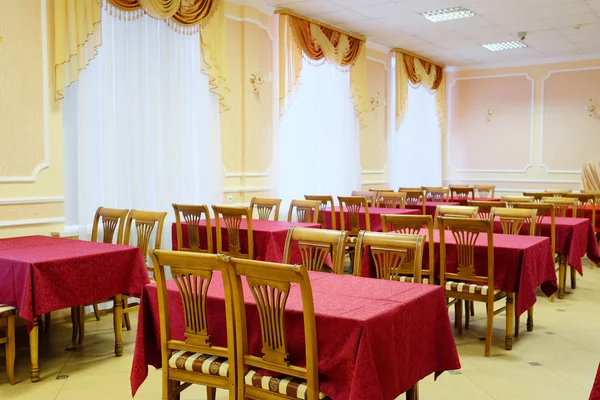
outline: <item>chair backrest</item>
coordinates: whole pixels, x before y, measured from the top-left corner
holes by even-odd
[[[154,247],[155,250],[160,250],[161,248],[163,224],[168,213],[164,212],[143,211],[137,210],[131,210],[129,213],[127,218],[125,234],[123,244],[128,245],[130,244],[132,227],[135,222],[136,238],[136,245],[140,250],[146,262],[150,248],[150,243],[155,226],[156,228]],[[153,267],[148,267],[149,272],[154,273]]]
[[[579,218],[586,218],[586,210],[589,206],[591,214],[591,220],[592,226],[595,230],[596,212],[596,204],[598,196],[593,194],[585,193],[569,193],[564,196],[566,198],[573,198],[577,199],[577,209],[572,212],[575,216]]]
[[[261,371],[270,371],[270,375],[284,374],[306,382],[306,392],[304,398],[310,400],[319,400],[318,358],[316,324],[312,290],[307,270],[302,266],[295,266],[237,259],[231,258],[232,274],[232,289],[234,304],[234,318],[236,333],[236,357],[238,385],[238,398],[268,399],[288,397],[278,396],[266,389],[254,387],[245,381],[262,379]],[[301,314],[303,319],[305,352],[306,366],[291,365],[289,358],[288,341],[286,326],[286,306],[291,292],[295,292],[294,303],[298,305],[298,297],[301,298]],[[248,345],[248,330],[249,325],[260,326],[262,343],[261,349],[262,357],[251,354]],[[247,315],[242,277],[245,277],[258,312]],[[285,390],[290,398],[301,398],[297,394],[297,384],[290,382]],[[249,315],[259,321],[247,321]],[[279,382],[279,388],[285,382]]]
[[[209,208],[207,205],[186,205],[173,203],[172,205],[174,210],[176,222],[177,250],[182,251],[188,251],[206,253],[214,253],[212,233],[212,227]],[[206,238],[207,245],[205,249],[201,248],[200,237],[200,230],[204,230]],[[183,246],[183,231],[182,216],[185,223],[185,227],[187,232],[188,242],[187,246]],[[200,225],[203,219],[205,222],[204,226]]]
[[[556,238],[555,217],[555,208],[553,204],[532,202],[533,203],[513,203],[512,206],[518,209],[536,209],[536,236],[541,236],[542,223],[545,216],[549,216],[551,221],[551,242],[552,254],[556,254],[555,245]]]
[[[347,231],[341,231],[295,227],[290,227],[286,239],[283,260],[284,264],[291,264],[291,255],[294,243],[297,243],[302,260],[302,265],[310,271],[322,272],[329,255],[332,263],[331,267],[334,273],[339,274],[344,274],[344,268],[345,248],[347,237]]]
[[[252,225],[252,218],[251,209],[244,207],[220,206],[212,205],[215,216],[217,247],[217,253],[243,258],[254,259],[254,247]],[[242,243],[240,230],[241,224],[244,219],[246,220],[247,238],[247,253],[242,252]],[[223,222],[227,232],[227,250],[224,249],[221,225]]]
[[[116,244],[122,244],[124,239],[124,229],[125,223],[129,210],[125,209],[116,209],[101,207],[99,207],[96,212],[93,223],[91,238],[92,243],[98,241],[98,237],[101,223],[102,227],[102,243],[114,243],[115,239],[115,229],[116,231]]]
[[[506,207],[506,203],[499,201],[472,201],[470,200],[466,203],[470,206],[474,207],[478,207],[478,218],[489,219],[489,215],[492,207]]]
[[[454,188],[472,188],[472,186],[467,184],[452,184],[448,185],[448,187],[451,191]]]
[[[428,201],[439,202],[445,202],[449,201],[450,195],[450,190],[446,188],[434,187],[423,187],[423,189],[425,196]]]
[[[321,202],[320,206],[320,210],[318,222],[322,224],[323,228],[326,228],[325,214],[324,209],[330,206],[331,212],[331,228],[336,231],[336,219],[335,206],[333,196],[321,195],[304,195],[306,200],[320,201]]]
[[[406,192],[378,192],[377,199],[377,207],[384,208],[397,208],[404,209],[406,202]]]
[[[319,223],[319,218],[321,203],[320,201],[302,200],[292,200],[289,208],[287,220],[289,222],[293,222],[294,208],[296,212],[297,221],[305,223]]]
[[[374,263],[377,279],[392,280],[402,280],[402,277],[408,276],[413,278],[415,282],[421,283],[422,259],[425,239],[425,235],[408,235],[393,233],[385,233],[361,231],[358,235],[354,260],[354,274],[360,276],[365,249],[369,246],[372,259]]]
[[[424,192],[422,188],[406,188],[400,187],[398,192],[402,192],[406,193],[406,197],[405,204],[410,205],[418,205],[420,201],[421,203],[422,215],[426,215],[426,199],[424,195]]]
[[[347,230],[349,235],[353,236],[357,236],[360,230],[365,230],[370,231],[370,224],[368,200],[364,197],[350,196],[352,197],[338,196],[338,200],[340,205],[340,218],[341,230]],[[365,222],[364,227],[361,227],[360,222],[360,215],[361,207],[364,211],[365,217]],[[346,211],[349,215],[349,220],[350,226],[346,228],[345,217]]]
[[[261,198],[253,197],[251,200],[250,207],[251,215],[253,214],[255,207],[257,210],[259,220],[268,220],[273,212],[274,221],[278,221],[279,215],[280,205],[282,201],[281,199],[267,198]]]
[[[434,228],[437,228],[438,224],[438,219],[443,216],[458,218],[477,218],[479,210],[478,207],[468,206],[437,206],[434,219]]]
[[[488,296],[493,297],[494,293],[494,250],[492,225],[490,220],[469,218],[471,219],[447,217],[440,217],[440,285],[445,288],[447,280],[483,283],[489,287]],[[475,268],[475,250],[477,238],[483,233],[487,236],[487,276],[478,275]],[[457,249],[455,253],[457,256],[457,272],[448,272],[447,269],[448,264],[446,242],[446,230],[450,231],[455,241]]]
[[[572,190],[556,189],[546,189],[545,192],[552,195],[552,197],[565,197],[566,194],[572,193]]]
[[[474,185],[475,197],[480,198],[494,198],[495,194],[495,185]]]
[[[425,270],[422,265],[423,270],[421,274],[423,278],[425,274],[429,279],[429,284],[435,284],[435,262],[434,255],[433,234],[434,230],[432,218],[428,215],[408,215],[382,214],[381,217],[383,232],[390,232],[408,235],[412,235],[419,234],[422,228],[427,230],[427,234],[426,238],[428,242],[428,269]]]
[[[528,196],[504,196],[500,199],[504,202],[506,202],[508,207],[511,207],[512,203],[521,203],[534,202],[534,197]]]
[[[534,200],[532,201],[539,202],[540,202],[542,198],[547,196],[549,195],[545,192],[523,192],[523,196],[528,197],[533,197]]]
[[[173,352],[181,352],[181,358],[177,362],[185,362],[185,352],[201,353],[207,357],[227,357],[229,365],[228,377],[230,390],[234,390],[236,385],[237,371],[235,367],[235,337],[233,297],[231,291],[230,267],[221,255],[194,253],[188,252],[154,250],[150,254],[154,265],[158,297],[160,328],[160,339],[163,375],[170,369],[169,360]],[[223,285],[224,291],[224,309],[216,311],[224,316],[226,324],[227,347],[214,346],[210,341],[210,327],[207,320],[207,306],[212,303],[206,300],[210,284]],[[170,305],[166,281],[165,268],[168,264],[183,305],[184,313],[185,340],[172,340],[170,325]],[[210,369],[220,367],[222,363],[217,359],[210,364]],[[213,375],[201,374],[208,376],[207,384],[212,379],[219,379]],[[213,274],[217,271],[221,276]]]
[[[502,228],[503,234],[520,235],[523,227],[528,225],[529,227],[527,235],[535,236],[536,232],[536,223],[537,209],[507,208],[497,208],[493,207],[490,213],[490,220],[494,223],[495,219],[498,218]]]
[[[474,195],[474,190],[473,188],[465,187],[457,187],[451,186],[450,188],[451,196],[450,201],[457,200],[470,200],[474,200],[475,194]]]
[[[555,211],[555,217],[567,217],[567,212],[570,206],[573,210],[572,217],[576,219],[577,215],[578,199],[574,198],[558,197],[543,197],[541,201],[544,203],[553,204]]]
[[[351,196],[354,197],[364,197],[368,200],[369,205],[375,207],[376,205],[377,196],[377,192],[375,191],[352,191]]]

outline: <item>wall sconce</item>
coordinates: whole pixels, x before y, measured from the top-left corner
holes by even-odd
[[[272,80],[272,75],[270,72],[264,79],[260,70],[258,72],[251,74],[250,73],[249,80],[250,83],[253,87],[253,92],[257,92],[259,86],[263,84],[264,83],[270,83]]]
[[[3,34],[1,30],[0,32],[0,43],[1,43],[3,39]]]
[[[382,102],[380,99],[380,94],[381,93],[377,92],[377,97],[371,97],[370,99],[371,111],[374,111],[376,108],[384,106],[384,107],[387,106],[387,101],[383,100]]]
[[[493,111],[490,109],[489,108],[486,112],[486,117],[488,122],[492,121],[491,120],[492,115],[493,117]]]
[[[596,110],[596,106],[592,99],[589,99],[589,102],[587,106],[586,107],[589,117],[594,117],[594,114]]]

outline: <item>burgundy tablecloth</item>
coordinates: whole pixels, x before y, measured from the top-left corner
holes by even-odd
[[[600,233],[600,206],[595,206],[596,208],[596,226],[594,227],[594,231]],[[589,205],[585,207],[585,208],[583,217],[589,219],[591,222],[592,216],[593,206]],[[570,208],[567,211],[567,217],[571,217],[573,215],[572,212],[572,207],[568,207]],[[581,214],[577,216],[581,217]]]
[[[434,217],[437,207],[437,206],[444,205],[456,206],[461,205],[458,201],[439,202],[437,201],[426,201],[426,214]],[[408,209],[414,209],[419,210],[419,214],[422,210],[422,202],[421,201],[408,204],[407,202],[406,207]]]
[[[287,234],[290,227],[295,226],[320,229],[322,228],[321,224],[280,221],[262,220],[256,220],[252,219],[252,224],[255,260],[281,263],[283,260],[283,256]],[[247,225],[244,219],[240,226],[240,236],[242,251],[247,253]],[[293,244],[290,263],[295,264],[301,264],[301,256],[297,244]],[[228,245],[228,241],[227,230],[223,221],[221,221],[221,228],[223,240],[223,248],[226,249]],[[216,254],[216,231],[215,220],[211,218],[213,237],[213,250]],[[203,248],[206,248],[206,233],[205,229],[200,229],[199,233],[199,238]],[[177,250],[176,228],[176,224],[172,224],[172,236],[173,250]],[[187,228],[182,229],[182,238],[184,246],[187,246],[189,242]],[[199,225],[205,226],[206,222],[202,220]]]
[[[0,239],[0,303],[17,307],[20,317],[31,322],[37,316],[53,311],[102,300],[120,294],[140,295],[144,285],[150,282],[144,259],[139,249],[134,247],[65,239],[41,236],[19,237],[21,238]]]
[[[599,365],[594,383],[592,389],[589,399],[590,400],[600,400],[600,365]]]
[[[583,275],[582,258],[587,254],[588,258],[595,263],[600,262],[600,251],[589,219],[585,218],[555,217],[556,241],[556,249],[557,253],[567,256],[567,263]],[[542,221],[541,235],[547,237],[551,237],[551,217],[544,217]],[[501,225],[499,221],[495,221],[494,228],[494,232],[502,232]],[[524,225],[523,230],[528,230],[528,226]]]
[[[415,210],[387,208],[369,207],[369,215],[371,232],[382,232],[381,214],[395,214],[414,215],[418,215],[421,213]],[[324,212],[327,229],[331,229],[331,208],[327,207],[323,212]],[[336,228],[341,231],[340,214],[340,206],[335,206],[336,224]],[[363,229],[365,226],[365,216],[364,209],[361,209],[359,217],[359,223]],[[349,213],[345,211],[344,216],[345,218],[346,230],[348,230],[350,226],[350,217]]]
[[[496,288],[508,292],[519,292],[517,310],[519,315],[535,304],[536,300],[536,288],[540,286],[542,290],[548,297],[558,289],[556,274],[551,249],[550,239],[543,237],[494,234],[494,274]],[[477,239],[475,253],[475,267],[478,275],[487,276],[487,236],[483,234]],[[447,230],[446,235],[447,250],[447,272],[456,272],[457,266],[456,243],[451,232]],[[362,263],[361,276],[374,278],[375,274],[369,251],[365,251],[365,257]],[[439,230],[434,230],[434,250],[436,277],[439,277],[439,253],[440,249]],[[428,242],[426,242],[423,257],[423,264],[429,266]],[[426,230],[422,230],[420,234],[427,235]]]
[[[369,400],[394,399],[429,374],[458,369],[460,365],[446,310],[444,294],[440,287],[360,278],[322,273],[310,273],[313,293],[316,319],[319,364],[320,389],[334,399]],[[147,376],[148,366],[160,367],[161,360],[156,285],[146,285],[141,301],[135,350],[131,374],[131,387],[134,394]],[[292,286],[287,305],[286,328],[290,358],[293,363],[304,364],[304,341],[300,294],[296,286]],[[220,275],[216,274],[212,279],[207,303],[208,325],[212,342],[216,345],[226,345],[223,288]],[[173,281],[168,281],[171,318],[171,330],[174,338],[183,339],[184,323],[180,296]],[[257,313],[252,296],[246,286],[245,298],[249,330],[249,347],[252,353],[260,356],[260,331]]]

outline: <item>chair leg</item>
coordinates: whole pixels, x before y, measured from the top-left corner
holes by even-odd
[[[216,389],[217,388],[213,387],[206,386],[207,394],[207,400],[215,400],[216,396]]]
[[[80,345],[83,343],[85,327],[85,306],[80,304],[79,309],[79,335],[78,344]]]
[[[469,329],[470,319],[470,314],[471,304],[474,302],[469,301],[465,301],[465,329]]]
[[[565,294],[566,278],[566,262],[563,262],[563,257],[561,254],[559,257],[559,280],[558,285],[559,283],[558,297],[559,299],[563,299]]]
[[[97,321],[100,321],[101,318],[100,315],[97,302],[96,304],[95,302],[93,305],[94,314]]]
[[[571,289],[576,289],[576,275],[577,271],[572,267],[570,267]]]
[[[44,316],[44,333],[48,333],[50,329],[51,321],[51,313],[46,313]]]
[[[180,392],[173,393],[179,387],[180,383],[179,381],[168,380],[169,390],[169,396],[166,400],[179,400],[180,398]]]
[[[515,310],[514,314],[515,318],[514,319],[515,323],[514,330],[514,336],[515,338],[519,336],[520,324],[520,316]],[[517,304],[518,304],[518,293],[515,293],[514,297],[515,299],[514,303]]]
[[[129,316],[129,312],[123,312],[123,319],[125,327],[129,332],[131,329],[131,325]],[[128,306],[128,296],[123,296],[123,309],[127,308]]]
[[[76,307],[71,307],[71,311],[72,331],[72,344],[75,346],[77,342],[77,338],[79,334],[79,329],[80,325],[79,320],[80,315],[79,313],[78,306],[74,306]]]
[[[470,303],[470,314],[471,316],[475,316],[475,312],[474,305],[475,303],[476,302],[472,301]]]
[[[513,330],[513,324],[515,316],[514,303],[514,293],[508,293],[506,300],[506,326],[505,349],[508,350],[512,350]]]
[[[492,333],[493,329],[494,305],[493,301],[489,301],[486,303],[487,317],[486,315],[487,320],[486,329],[485,352],[485,357],[489,357],[491,353]]]
[[[14,371],[15,355],[15,316],[13,315],[8,317],[7,332],[7,341],[5,345],[6,369],[9,383],[12,385],[16,384]]]
[[[457,304],[457,309],[456,307],[457,312],[456,315],[456,319],[458,323],[458,334],[461,335],[462,335],[463,332],[462,328],[462,316],[463,306],[463,302],[462,300],[458,300],[456,304]]]
[[[534,324],[533,321],[533,306],[527,310],[527,331],[529,332],[533,331]]]

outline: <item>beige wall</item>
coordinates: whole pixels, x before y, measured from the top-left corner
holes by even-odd
[[[39,233],[44,234],[63,228],[63,182],[61,130],[62,126],[60,104],[54,102],[52,82],[53,70],[53,49],[48,39],[52,28],[52,2],[43,0],[14,1],[0,1],[0,25],[4,38],[0,45],[0,237]]]
[[[450,72],[448,76],[448,131],[444,141],[444,183],[486,183],[495,184],[501,193],[516,193],[526,190],[541,190],[549,188],[580,189],[582,164],[586,161],[598,161],[600,144],[600,113],[590,117],[585,109],[591,98],[600,106],[600,60],[493,69]]]

